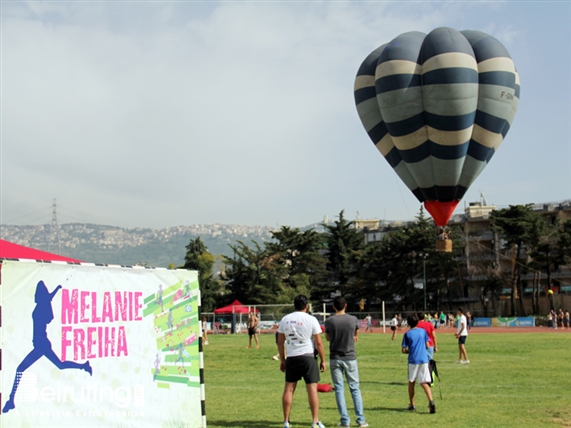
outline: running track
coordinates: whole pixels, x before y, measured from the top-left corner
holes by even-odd
[[[566,333],[571,334],[571,328],[559,328],[555,330],[547,327],[474,327],[469,330],[469,334],[488,333]],[[437,334],[454,334],[456,330],[455,328],[440,328],[436,330]],[[383,333],[382,327],[373,327],[373,333]],[[406,327],[402,327],[397,333],[404,333],[408,330]],[[392,334],[392,331],[387,326],[385,334]],[[364,330],[360,328],[359,330],[359,334],[365,334]],[[365,333],[370,335],[370,332]]]

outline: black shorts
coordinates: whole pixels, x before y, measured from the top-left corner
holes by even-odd
[[[466,342],[466,340],[467,336],[459,336],[458,338],[458,342],[459,346],[461,344],[465,344]]]
[[[395,326],[391,326],[390,328],[392,331],[396,331],[396,327]]]
[[[285,362],[285,381],[292,383],[299,381],[303,378],[306,384],[318,383],[320,379],[319,367],[316,359],[312,356],[298,356],[296,357],[288,357]]]
[[[256,328],[248,328],[248,333],[251,337],[252,336],[256,334]]]

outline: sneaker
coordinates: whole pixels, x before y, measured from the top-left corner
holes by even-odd
[[[312,428],[325,428],[325,426],[321,423],[323,422],[319,421],[317,422],[313,422],[312,424]]]
[[[456,363],[463,363],[464,360],[457,360]]]
[[[463,364],[468,364],[471,362],[468,360],[464,360],[459,363]]]
[[[340,422],[342,423],[340,423],[336,426],[340,427],[349,428],[350,426],[351,425],[347,424]]]
[[[290,422],[288,421],[284,421],[283,424],[283,428],[290,428]]]
[[[274,355],[272,358],[277,361],[278,359],[279,361],[279,356],[278,355]]]
[[[430,401],[429,404],[429,413],[433,414],[436,413],[436,407],[434,401]]]
[[[416,409],[417,408],[413,405],[409,405],[406,410],[411,411],[415,411]]]
[[[362,422],[357,426],[362,427],[369,427],[369,424],[365,422]]]

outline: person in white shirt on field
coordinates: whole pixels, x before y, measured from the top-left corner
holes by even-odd
[[[458,339],[459,351],[459,358],[457,362],[463,364],[470,364],[465,346],[466,341],[468,334],[467,321],[466,317],[463,313],[462,308],[458,308],[457,315],[458,313],[458,319],[457,332],[454,336]]]
[[[392,335],[391,340],[395,340],[398,323],[398,316],[399,315],[395,314],[390,323],[390,328],[392,332]]]
[[[370,314],[369,314],[365,317],[366,323],[367,321],[367,326],[365,332],[369,331],[373,332],[372,327],[372,318]]]
[[[278,346],[280,361],[280,370],[285,373],[285,384],[282,401],[284,419],[283,428],[290,428],[289,418],[297,382],[303,378],[306,384],[309,404],[313,419],[312,428],[326,428],[319,420],[319,401],[317,389],[317,385],[320,379],[320,372],[326,371],[324,348],[321,336],[322,331],[317,319],[307,313],[309,306],[307,297],[299,294],[294,300],[295,312],[283,317],[278,328]],[[320,366],[317,365],[317,360],[314,354],[314,348],[320,357]]]

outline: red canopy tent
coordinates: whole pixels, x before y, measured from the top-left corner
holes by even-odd
[[[67,257],[20,245],[0,239],[0,259],[27,259],[47,261],[81,262],[82,261]]]
[[[236,300],[232,303],[224,307],[220,308],[214,310],[214,315],[232,315],[232,323],[231,332],[232,334],[236,333],[236,325],[242,325],[242,315],[248,314],[250,308],[259,314],[259,310],[255,310],[254,305],[243,305],[240,301]],[[213,324],[215,333],[219,331],[223,322],[214,322]],[[236,319],[236,315],[239,315],[239,320]]]
[[[236,299],[234,302],[227,306],[214,310],[215,315],[216,314],[233,314],[231,313],[240,314],[248,314],[249,310],[249,307],[244,305]],[[258,312],[260,311],[255,311]]]

